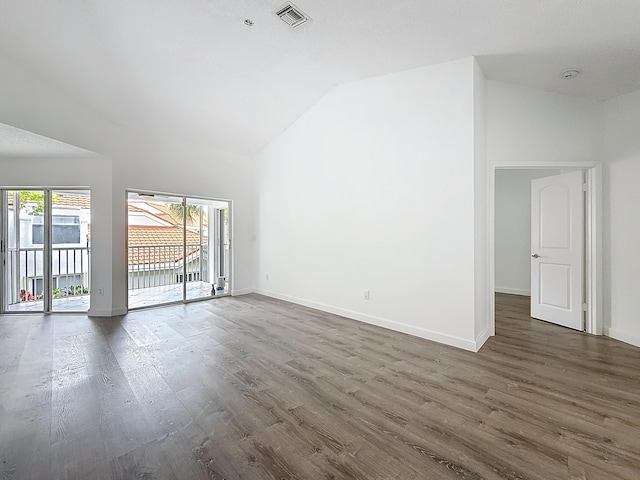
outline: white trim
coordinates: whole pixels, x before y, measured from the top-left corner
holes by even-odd
[[[232,296],[239,296],[254,293],[255,291],[255,289],[250,288],[246,288],[244,289],[240,289],[232,290],[231,295]]]
[[[6,267],[6,255],[5,250],[7,249],[8,235],[8,215],[4,213],[6,209],[8,211],[6,194],[4,189],[0,188],[0,273],[3,277],[3,279],[0,283],[0,314],[5,312],[5,297],[7,288],[5,282],[7,275],[5,271]]]
[[[497,293],[501,293],[515,295],[530,296],[531,294],[530,290],[518,289],[511,288],[505,287],[500,287],[496,286],[495,288],[495,292]]]
[[[121,316],[127,314],[127,311],[124,307],[119,309],[91,309],[87,312],[87,316],[92,317],[110,317]],[[56,312],[59,313],[64,313],[62,312]]]
[[[603,335],[603,318],[602,245],[602,167],[599,165],[587,171],[586,180],[587,185],[585,223],[586,230],[585,255],[585,300],[587,307],[585,318],[585,327],[587,332],[597,335]]]
[[[43,313],[51,313],[53,296],[52,287],[52,262],[53,258],[52,249],[52,189],[43,189],[44,199],[44,219],[43,270],[43,285],[44,289],[43,306]],[[69,267],[67,259],[67,273]],[[89,261],[88,266],[92,263]],[[19,214],[17,212],[13,215]]]
[[[488,326],[480,332],[481,333],[476,336],[475,345],[475,352],[479,351],[480,349],[488,339],[492,336],[491,333],[489,326]]]
[[[490,170],[501,169],[519,170],[520,169],[550,169],[548,168],[557,169],[574,168],[585,169],[594,168],[599,166],[599,162],[567,162],[563,163],[543,161],[526,163],[503,161],[501,162],[490,162],[489,166]]]
[[[470,351],[475,352],[479,349],[478,342],[420,328],[391,320],[365,314],[308,300],[263,289],[256,289],[256,293],[312,308],[318,310],[338,315],[355,320],[385,328],[394,331],[404,333]]]
[[[604,335],[608,336],[612,338],[632,345],[640,348],[640,336],[629,333],[614,327],[609,328],[604,328]]]
[[[228,232],[229,252],[227,270],[227,277],[230,277],[230,283],[229,287],[232,296],[235,289],[235,283],[236,279],[235,270],[235,247],[234,243],[235,237],[235,208],[233,200],[228,200],[227,202],[229,227]],[[218,239],[222,242],[222,236]],[[223,262],[223,259],[219,260]]]
[[[495,336],[495,233],[495,175],[497,169],[512,169],[579,168],[587,170],[587,195],[588,213],[587,220],[588,228],[585,249],[586,253],[585,276],[587,286],[585,294],[587,309],[585,326],[587,333],[596,334],[601,334],[603,325],[602,292],[602,168],[600,162],[566,162],[562,163],[543,161],[522,163],[508,162],[490,162],[488,171],[490,192],[488,205],[489,211],[488,219],[489,249],[489,308],[490,312],[489,321],[489,330]]]
[[[488,199],[487,203],[489,211],[487,220],[489,224],[487,229],[488,239],[488,261],[487,265],[488,271],[488,293],[489,297],[488,302],[489,313],[488,318],[488,328],[491,336],[495,336],[495,175],[495,166],[490,163],[486,173],[489,175],[489,182]]]

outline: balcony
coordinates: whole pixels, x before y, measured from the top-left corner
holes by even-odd
[[[181,245],[157,245],[128,247],[128,275],[129,309],[180,301],[198,299],[228,293],[229,286],[225,283],[224,288],[216,291],[214,282],[205,281],[214,276],[209,274],[208,246],[204,244],[188,244],[185,256]],[[87,312],[90,304],[89,261],[89,249],[85,247],[56,248],[52,248],[52,312]],[[7,270],[9,277],[7,296],[8,312],[32,312],[43,311],[44,275],[43,249],[36,247],[7,250]],[[182,280],[186,277],[185,288]]]
[[[88,310],[90,298],[89,271],[89,249],[85,247],[53,247],[52,252],[52,311],[59,311],[80,312]],[[8,278],[6,295],[8,311],[17,312],[42,311],[44,304],[43,300],[44,284],[44,251],[42,247],[9,248],[7,252],[6,265],[6,274]]]
[[[215,277],[210,271],[209,252],[207,242],[187,244],[184,252],[182,245],[163,245],[129,246],[128,251],[128,276],[129,308],[137,308],[187,300],[199,299],[227,293],[229,286],[225,283],[223,290],[215,290],[214,282],[209,280]]]

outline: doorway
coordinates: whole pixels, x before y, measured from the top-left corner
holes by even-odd
[[[499,229],[509,228],[500,217],[504,213],[501,209],[508,209],[512,206],[498,205],[498,185],[502,177],[518,176],[526,178],[527,173],[516,173],[523,170],[533,177],[545,177],[560,171],[577,170],[584,170],[586,186],[585,221],[584,297],[586,305],[585,322],[586,333],[602,334],[602,315],[601,221],[601,168],[598,164],[591,162],[563,164],[555,164],[548,161],[528,164],[507,163],[501,164],[492,164],[490,170],[489,201],[489,234],[490,238],[489,257],[489,308],[490,330],[495,335],[495,292],[522,295],[530,295],[530,272],[529,268],[531,259],[529,227],[530,223],[528,218],[519,218],[516,222],[520,227],[520,236],[528,238],[520,243],[520,248],[518,264],[510,264],[499,255],[498,248],[503,254],[504,238],[499,238]],[[525,192],[519,193],[530,199],[530,179],[526,179],[527,184]],[[520,280],[515,282],[514,276]],[[510,279],[505,281],[510,274]]]
[[[229,201],[188,196],[137,191],[128,191],[127,196],[128,308],[132,309],[205,299],[227,295],[230,291],[230,214],[231,206]]]
[[[91,267],[90,242],[91,221],[90,214],[91,199],[89,190],[44,188],[40,189],[0,189],[0,230],[2,265],[0,296],[0,313],[51,312],[87,312],[90,305],[90,271]]]
[[[561,169],[500,169],[495,172],[495,226],[494,230],[495,240],[495,292],[501,293],[530,296],[531,267],[530,262],[531,219],[530,215],[531,209],[531,180],[559,174]]]

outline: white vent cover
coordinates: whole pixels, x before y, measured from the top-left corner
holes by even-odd
[[[308,22],[310,18],[296,6],[291,3],[286,3],[286,4],[277,9],[275,13],[280,19],[293,28],[299,27],[301,25]]]

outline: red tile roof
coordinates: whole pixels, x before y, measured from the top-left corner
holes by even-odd
[[[182,228],[175,226],[129,226],[128,231],[128,259],[129,265],[152,264],[156,263],[177,262],[183,258],[183,251],[182,247],[183,237],[183,232]],[[199,235],[195,232],[187,230],[187,256],[199,251]]]
[[[182,226],[183,222],[182,218],[171,208],[171,204],[156,202],[144,202],[149,206],[160,213],[153,213],[146,209],[138,207],[135,203],[128,203],[128,212],[136,212],[145,213],[151,217],[155,217],[163,221],[173,225]],[[199,218],[192,218],[187,215],[187,226],[192,227],[199,227]],[[208,217],[205,209],[202,222],[204,228],[208,226]]]
[[[90,195],[82,194],[58,193],[54,192],[53,197],[53,205],[66,206],[77,206],[81,208],[90,209],[91,203]]]
[[[81,208],[90,209],[90,195],[84,194],[60,193],[54,192],[52,200],[53,205],[64,206],[76,206]],[[13,195],[8,195],[8,205],[13,205]]]

